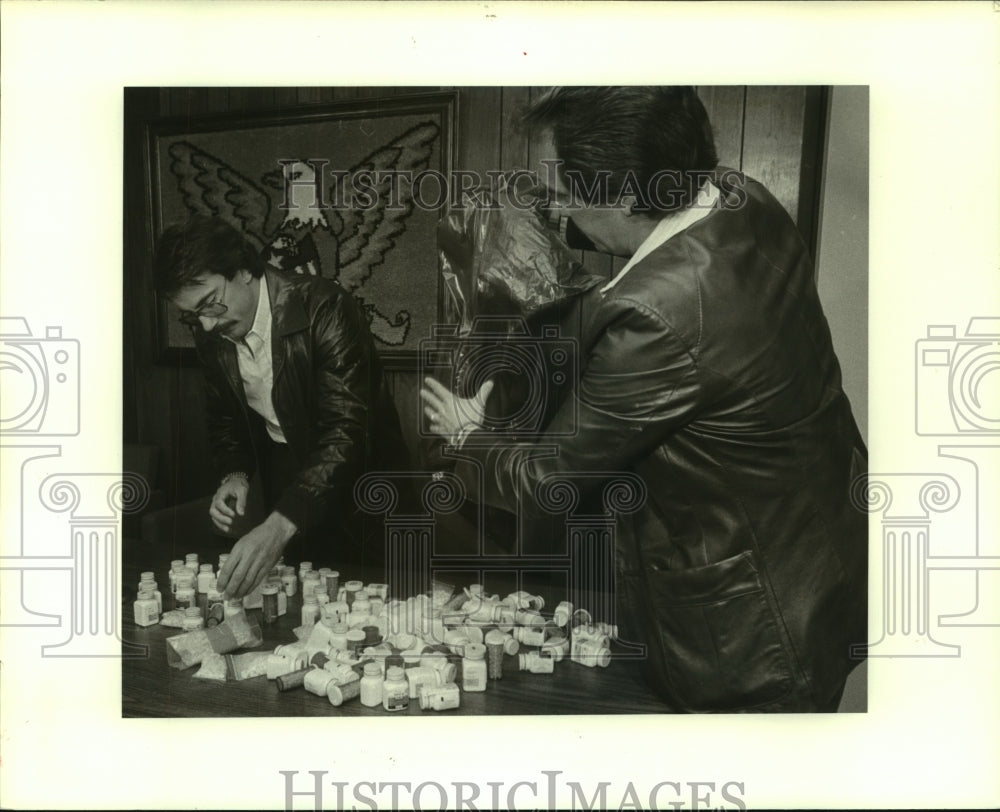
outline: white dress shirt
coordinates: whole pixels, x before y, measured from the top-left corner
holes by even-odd
[[[267,431],[272,440],[279,443],[287,443],[274,409],[272,399],[273,381],[271,335],[271,311],[266,279],[262,276],[259,281],[258,303],[253,324],[250,330],[242,340],[234,341],[236,349],[239,369],[243,382],[248,405],[264,419]]]

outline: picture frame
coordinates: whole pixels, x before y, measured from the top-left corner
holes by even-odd
[[[415,371],[419,344],[443,318],[443,292],[434,230],[447,204],[453,161],[457,92],[436,91],[338,101],[258,112],[174,116],[147,121],[144,134],[149,251],[152,257],[155,239],[169,225],[196,213],[221,217],[242,231],[271,267],[337,279],[359,301],[371,324],[374,343],[387,371]],[[160,364],[196,365],[193,336],[170,301],[153,294],[154,351]]]

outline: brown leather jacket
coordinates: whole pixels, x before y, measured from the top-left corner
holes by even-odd
[[[687,711],[813,710],[834,704],[854,661],[848,647],[866,640],[867,518],[850,503],[851,483],[867,469],[867,454],[846,398],[806,248],[787,214],[763,186],[746,178],[741,190],[718,176],[729,208],[720,208],[654,250],[605,293],[593,288],[578,301],[580,384],[549,419],[542,437],[520,444],[507,440],[487,442],[477,432],[463,448],[456,471],[476,494],[481,471],[485,503],[514,512],[544,514],[539,488],[556,477],[589,472],[631,471],[642,479],[647,496],[642,508],[617,520],[615,560],[620,638],[646,645],[645,669],[652,684],[672,709]],[[539,454],[541,445],[554,446],[554,453]]]
[[[273,404],[287,442],[301,467],[295,480],[278,498],[275,508],[306,531],[330,520],[332,512],[353,511],[353,489],[357,478],[367,471],[402,469],[408,461],[397,415],[365,317],[358,303],[337,282],[317,277],[286,274],[268,269],[265,273],[272,309]],[[222,474],[238,470],[251,474],[259,468],[263,421],[246,403],[234,345],[218,336],[198,331],[195,339],[205,372],[209,436],[216,468]]]

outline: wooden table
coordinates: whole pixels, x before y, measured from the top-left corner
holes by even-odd
[[[181,671],[167,665],[166,639],[182,631],[157,625],[142,629],[134,624],[132,603],[140,571],[153,570],[167,606],[170,602],[167,575],[170,559],[183,558],[185,552],[198,552],[202,562],[217,564],[219,553],[229,550],[230,542],[216,537],[181,541],[192,546],[168,550],[136,542],[126,544],[122,612],[123,641],[146,647],[146,655],[122,658],[122,713],[124,717],[331,716],[388,715],[382,708],[367,708],[356,699],[335,708],[327,699],[298,688],[284,693],[263,676],[241,681],[218,682],[193,677],[197,667]],[[663,713],[670,709],[643,683],[635,660],[613,660],[607,668],[584,666],[566,659],[555,664],[554,674],[534,674],[518,671],[516,657],[505,656],[502,680],[490,680],[486,692],[461,692],[461,707],[443,714],[490,715]],[[255,651],[272,651],[276,645],[294,642],[293,629],[300,624],[301,595],[289,599],[289,612],[270,626],[261,625],[264,641]],[[525,583],[525,588],[542,595],[550,609],[561,599],[541,577],[537,584]],[[435,711],[420,711],[419,702],[411,700],[408,710],[391,714],[416,716]],[[347,568],[341,569],[342,581],[352,576]],[[259,620],[260,610],[249,610],[249,614]],[[486,584],[487,591],[503,592]],[[334,565],[318,562],[314,566]]]

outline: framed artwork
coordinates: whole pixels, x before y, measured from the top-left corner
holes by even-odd
[[[221,217],[244,233],[269,265],[286,271],[335,278],[358,300],[367,315],[375,344],[387,369],[415,369],[418,344],[441,318],[442,298],[435,229],[446,204],[452,163],[456,93],[436,92],[349,101],[249,115],[184,116],[157,120],[146,124],[150,235],[159,235],[167,225],[182,222],[195,213]],[[194,338],[170,303],[154,296],[157,354],[161,361],[194,363]]]

